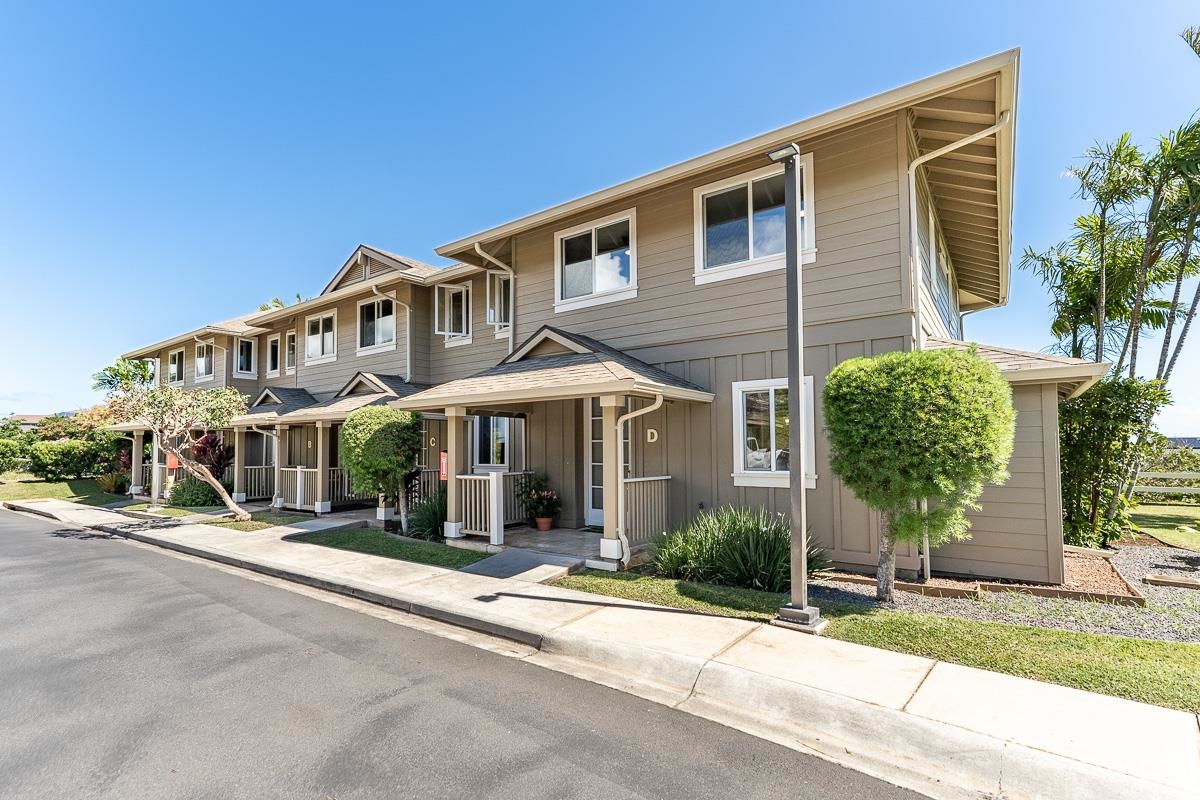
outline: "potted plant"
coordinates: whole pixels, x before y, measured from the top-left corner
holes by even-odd
[[[549,486],[548,477],[542,473],[536,473],[528,477],[525,489],[525,501],[527,510],[534,521],[537,530],[544,532],[550,530],[554,518],[561,509],[562,501],[558,493]]]

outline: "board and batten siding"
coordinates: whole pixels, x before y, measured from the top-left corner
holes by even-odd
[[[785,323],[784,270],[699,285],[695,283],[694,187],[766,166],[766,157],[758,157],[603,208],[514,237],[512,260],[516,270],[517,339],[522,340],[546,323],[595,337],[628,352],[672,342],[704,341],[719,337],[783,330]],[[808,323],[875,316],[895,312],[908,305],[902,291],[897,133],[897,118],[890,116],[801,143],[801,150],[813,153],[813,170],[816,261],[804,266],[804,315]],[[630,209],[636,208],[637,298],[555,313],[554,232]]]
[[[1010,477],[1003,485],[986,487],[980,499],[981,510],[969,512],[971,538],[967,541],[947,544],[932,552],[932,568],[936,571],[1059,584],[1064,578],[1064,564],[1058,444],[1058,406],[1057,387],[1053,384],[1014,386],[1013,401],[1018,412],[1013,456],[1009,463]]]

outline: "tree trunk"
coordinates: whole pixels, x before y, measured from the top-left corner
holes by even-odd
[[[1100,364],[1103,360],[1104,331],[1106,322],[1107,277],[1105,257],[1106,231],[1106,222],[1107,210],[1102,210],[1100,224],[1099,263],[1099,283],[1096,309],[1095,352],[1095,362]]]
[[[1163,379],[1168,361],[1175,317],[1180,302],[1182,289],[1190,253],[1193,243],[1194,231],[1198,215],[1194,212],[1188,219],[1184,242],[1181,252],[1179,268],[1177,274],[1172,300],[1167,319],[1156,375],[1157,379]]]
[[[884,602],[893,602],[894,596],[895,570],[895,541],[891,523],[892,514],[884,512],[881,519],[879,546],[879,558],[877,570],[877,600]]]
[[[1198,307],[1200,307],[1200,285],[1197,285],[1193,300],[1183,323],[1178,341],[1176,343],[1163,377],[1164,380],[1168,380],[1173,371],[1175,364],[1189,332],[1191,324],[1197,313]]]
[[[1129,346],[1129,377],[1136,377],[1136,371],[1140,333],[1141,319],[1150,267],[1155,257],[1154,249],[1158,238],[1158,215],[1162,200],[1162,187],[1155,187],[1146,216],[1146,232],[1143,252],[1137,276],[1135,297],[1130,319]]]
[[[234,502],[222,483],[203,465],[184,456],[181,450],[164,446],[163,449],[176,456],[182,466],[192,475],[208,484],[217,492],[223,503],[234,514],[235,521],[244,522],[252,520],[252,515],[235,502]]]
[[[406,535],[409,533],[409,513],[407,492],[402,487],[397,496],[396,501],[397,513],[400,519],[400,525],[402,533]]]

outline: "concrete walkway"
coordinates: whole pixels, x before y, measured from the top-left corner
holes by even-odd
[[[287,541],[284,536],[338,523],[325,519],[251,533],[167,521],[139,522],[112,512],[59,501],[5,503],[73,525],[96,529],[334,591],[528,644],[537,650],[526,660],[635,694],[843,764],[937,798],[1123,798],[1194,799],[1200,786],[1200,720],[1196,715],[727,618],[707,616],[515,580],[473,574]]]

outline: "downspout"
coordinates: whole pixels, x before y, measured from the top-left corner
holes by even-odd
[[[511,354],[515,349],[515,319],[516,315],[515,302],[515,273],[513,269],[485,251],[477,241],[474,245],[475,251],[482,259],[508,274],[509,278],[509,308],[511,317],[508,326],[508,353]]]
[[[412,311],[410,305],[399,300],[395,293],[391,294],[385,293],[380,290],[377,285],[372,284],[371,289],[375,295],[390,300],[397,305],[401,306],[406,312],[406,374],[405,381],[411,383],[412,373]]]
[[[644,408],[624,414],[617,419],[616,424],[617,446],[617,468],[616,473],[619,484],[617,488],[617,533],[621,546],[622,552],[621,563],[623,567],[628,565],[631,557],[631,550],[625,530],[624,451],[623,443],[624,439],[624,425],[633,419],[653,412],[661,408],[664,402],[664,396],[659,392],[652,404]]]
[[[913,306],[916,323],[917,349],[921,349],[923,342],[923,330],[921,324],[920,288],[923,274],[918,268],[918,230],[916,169],[925,163],[986,137],[993,135],[1009,124],[1012,118],[1011,110],[1004,110],[996,123],[975,133],[911,160],[907,170],[908,184],[910,262],[914,284]],[[926,579],[930,577],[931,565],[931,557],[928,532],[922,538],[923,573]],[[962,327],[960,318],[960,332]]]

